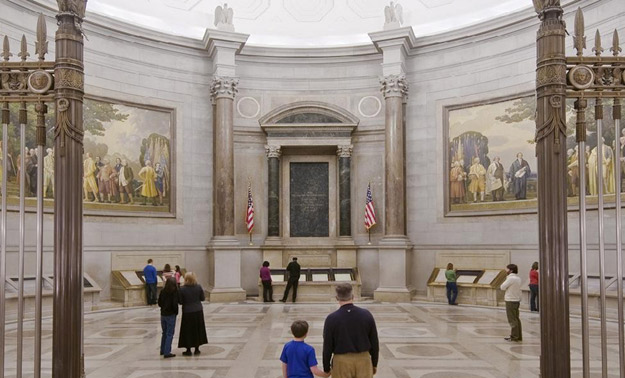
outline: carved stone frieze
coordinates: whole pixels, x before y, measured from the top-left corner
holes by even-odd
[[[62,88],[73,89],[83,91],[84,89],[84,75],[82,72],[72,69],[64,68],[60,68],[55,71],[55,82],[56,88]]]
[[[551,84],[566,84],[566,66],[560,65],[548,65],[538,67],[537,72],[536,82],[537,86],[541,86]]]
[[[43,94],[47,92],[51,89],[53,83],[53,79],[51,74],[43,70],[38,70],[33,72],[32,72],[28,78],[28,87],[30,91],[36,94]]]
[[[219,98],[227,98],[234,99],[238,90],[238,79],[230,77],[220,77],[216,76],[213,80],[210,87],[211,94],[211,98],[213,101]]]
[[[265,148],[266,153],[268,158],[277,158],[279,159],[281,155],[281,146],[273,145],[266,145]]]
[[[587,66],[583,65],[579,65],[574,67],[570,70],[568,75],[569,81],[576,89],[586,89],[593,85],[594,79],[594,74],[591,68]]]
[[[6,90],[17,91],[26,90],[28,86],[27,81],[28,77],[28,73],[17,73],[2,73],[1,78],[1,84],[2,82],[1,89]]]
[[[389,75],[384,77],[380,78],[381,90],[385,98],[392,97],[407,97],[408,93],[408,83],[404,75]]]
[[[353,145],[341,145],[337,147],[337,153],[338,157],[344,157],[348,158],[352,156],[353,149]]]

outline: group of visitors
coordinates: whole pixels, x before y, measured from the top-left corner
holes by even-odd
[[[339,309],[329,315],[325,320],[323,332],[323,370],[319,369],[314,348],[304,342],[310,326],[304,320],[297,320],[290,326],[294,339],[284,345],[280,358],[284,378],[298,377],[305,378],[320,377],[351,378],[371,378],[376,373],[379,355],[379,344],[376,324],[372,315],[368,310],[354,305],[352,288],[351,284],[343,283],[336,286],[336,298],[339,304]]]
[[[296,302],[298,284],[301,274],[301,266],[299,265],[297,257],[293,257],[291,262],[287,266],[286,270],[288,275],[287,285],[284,292],[283,297],[280,301],[284,303],[287,300],[290,290],[293,289],[292,302]],[[270,264],[268,261],[264,261],[260,270],[260,277],[263,288],[263,302],[275,302],[273,299],[273,293],[271,273],[269,268]]]
[[[180,266],[176,265],[176,270],[172,271],[170,265],[166,264],[163,270],[163,277],[165,283],[156,302],[156,281],[157,272],[152,259],[148,259],[148,264],[144,269],[148,305],[158,304],[160,308],[162,333],[160,350],[160,354],[165,358],[175,357],[171,350],[176,321],[179,310],[178,306],[182,304],[182,316],[179,334],[178,348],[186,348],[182,354],[186,356],[197,355],[201,353],[199,347],[207,343],[207,339],[202,302],[206,299],[202,286],[198,284],[194,273],[188,271],[184,276],[184,285],[180,286],[181,276]]]
[[[522,341],[522,327],[519,314],[519,309],[522,295],[521,290],[522,283],[521,279],[518,275],[518,266],[515,264],[510,264],[506,266],[506,279],[502,284],[500,288],[506,292],[504,298],[506,305],[506,312],[509,323],[511,327],[511,335],[504,340],[517,342]],[[448,263],[445,273],[446,281],[446,294],[449,305],[457,305],[456,300],[458,293],[457,282],[457,273],[452,263]],[[533,262],[529,275],[530,301],[530,310],[533,312],[539,312],[538,301],[538,287],[539,283],[538,262]]]

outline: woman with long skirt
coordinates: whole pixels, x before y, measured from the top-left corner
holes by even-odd
[[[205,299],[203,288],[197,282],[195,275],[191,271],[184,276],[184,286],[181,287],[179,293],[179,300],[182,305],[182,318],[180,330],[178,348],[186,348],[186,352],[181,353],[185,356],[192,356],[191,348],[195,348],[194,352],[195,356],[200,354],[200,346],[207,343],[207,336],[205,326],[202,303]]]

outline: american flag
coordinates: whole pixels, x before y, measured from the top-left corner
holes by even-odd
[[[376,219],[374,205],[372,199],[372,195],[370,187],[370,183],[367,188],[366,200],[365,213],[365,218],[364,223],[367,230],[368,230],[376,224]]]
[[[245,220],[247,228],[248,233],[252,233],[251,232],[254,226],[254,207],[252,195],[251,190],[251,185],[252,184],[248,185],[248,204],[246,214],[246,220]]]

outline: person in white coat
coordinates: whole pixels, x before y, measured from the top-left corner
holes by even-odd
[[[518,275],[518,267],[514,264],[508,264],[506,270],[508,275],[500,289],[505,291],[506,314],[511,328],[510,336],[505,338],[506,341],[511,341],[518,342],[522,341],[522,327],[519,315],[519,310],[521,298],[521,279]]]

